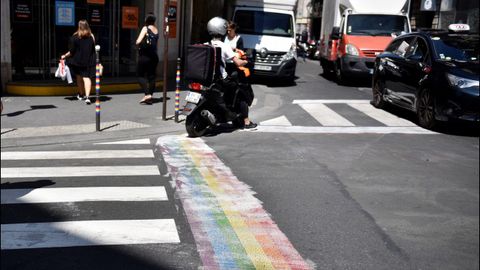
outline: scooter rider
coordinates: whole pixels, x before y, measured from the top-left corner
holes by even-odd
[[[225,68],[226,66],[226,61],[231,60],[238,68],[245,65],[249,62],[238,58],[230,46],[226,44],[222,41],[227,32],[227,21],[222,18],[218,17],[213,17],[207,24],[207,28],[208,32],[212,39],[211,39],[210,43],[212,46],[221,48],[221,54],[222,62],[220,66],[220,71],[222,80],[220,82],[223,92],[227,94],[231,92],[235,91],[238,86],[236,82],[228,77],[228,74]],[[218,100],[218,105],[226,109],[229,115],[230,121],[238,115],[232,113],[227,109],[225,105],[224,100]],[[235,115],[235,117],[231,116]]]

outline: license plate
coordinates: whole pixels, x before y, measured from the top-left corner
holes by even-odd
[[[201,97],[201,94],[199,93],[192,92],[191,91],[187,94],[186,98],[186,101],[189,102],[197,104],[199,101]]]
[[[259,65],[255,65],[254,68],[255,70],[259,70],[270,71],[272,70],[272,67],[271,66]]]

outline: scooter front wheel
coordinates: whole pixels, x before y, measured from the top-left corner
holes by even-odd
[[[186,130],[189,137],[200,137],[204,135],[208,127],[208,124],[206,119],[202,117],[199,113],[195,113],[188,116],[187,115],[185,126],[186,126]]]

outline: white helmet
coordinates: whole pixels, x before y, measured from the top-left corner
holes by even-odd
[[[209,34],[209,35],[214,36],[219,36],[217,35],[223,36],[226,34],[227,30],[227,21],[224,19],[220,17],[215,17],[211,19],[210,19],[207,25],[207,30]]]

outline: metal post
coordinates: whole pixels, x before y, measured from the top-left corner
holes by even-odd
[[[95,106],[96,112],[96,131],[100,131],[100,109],[101,111],[100,104],[100,62],[99,57],[100,45],[96,45],[95,47],[96,57],[96,78],[95,82],[96,98]]]
[[[169,31],[168,18],[169,0],[164,0],[164,44],[164,55],[163,59],[164,63],[163,72],[163,106],[162,119],[167,121],[166,117],[167,91],[167,79],[168,57],[168,39]]]
[[[175,122],[177,123],[179,122],[178,115],[179,117],[179,112],[180,94],[180,71],[181,59],[179,58],[177,58],[177,64],[176,79],[176,83],[175,102]]]

